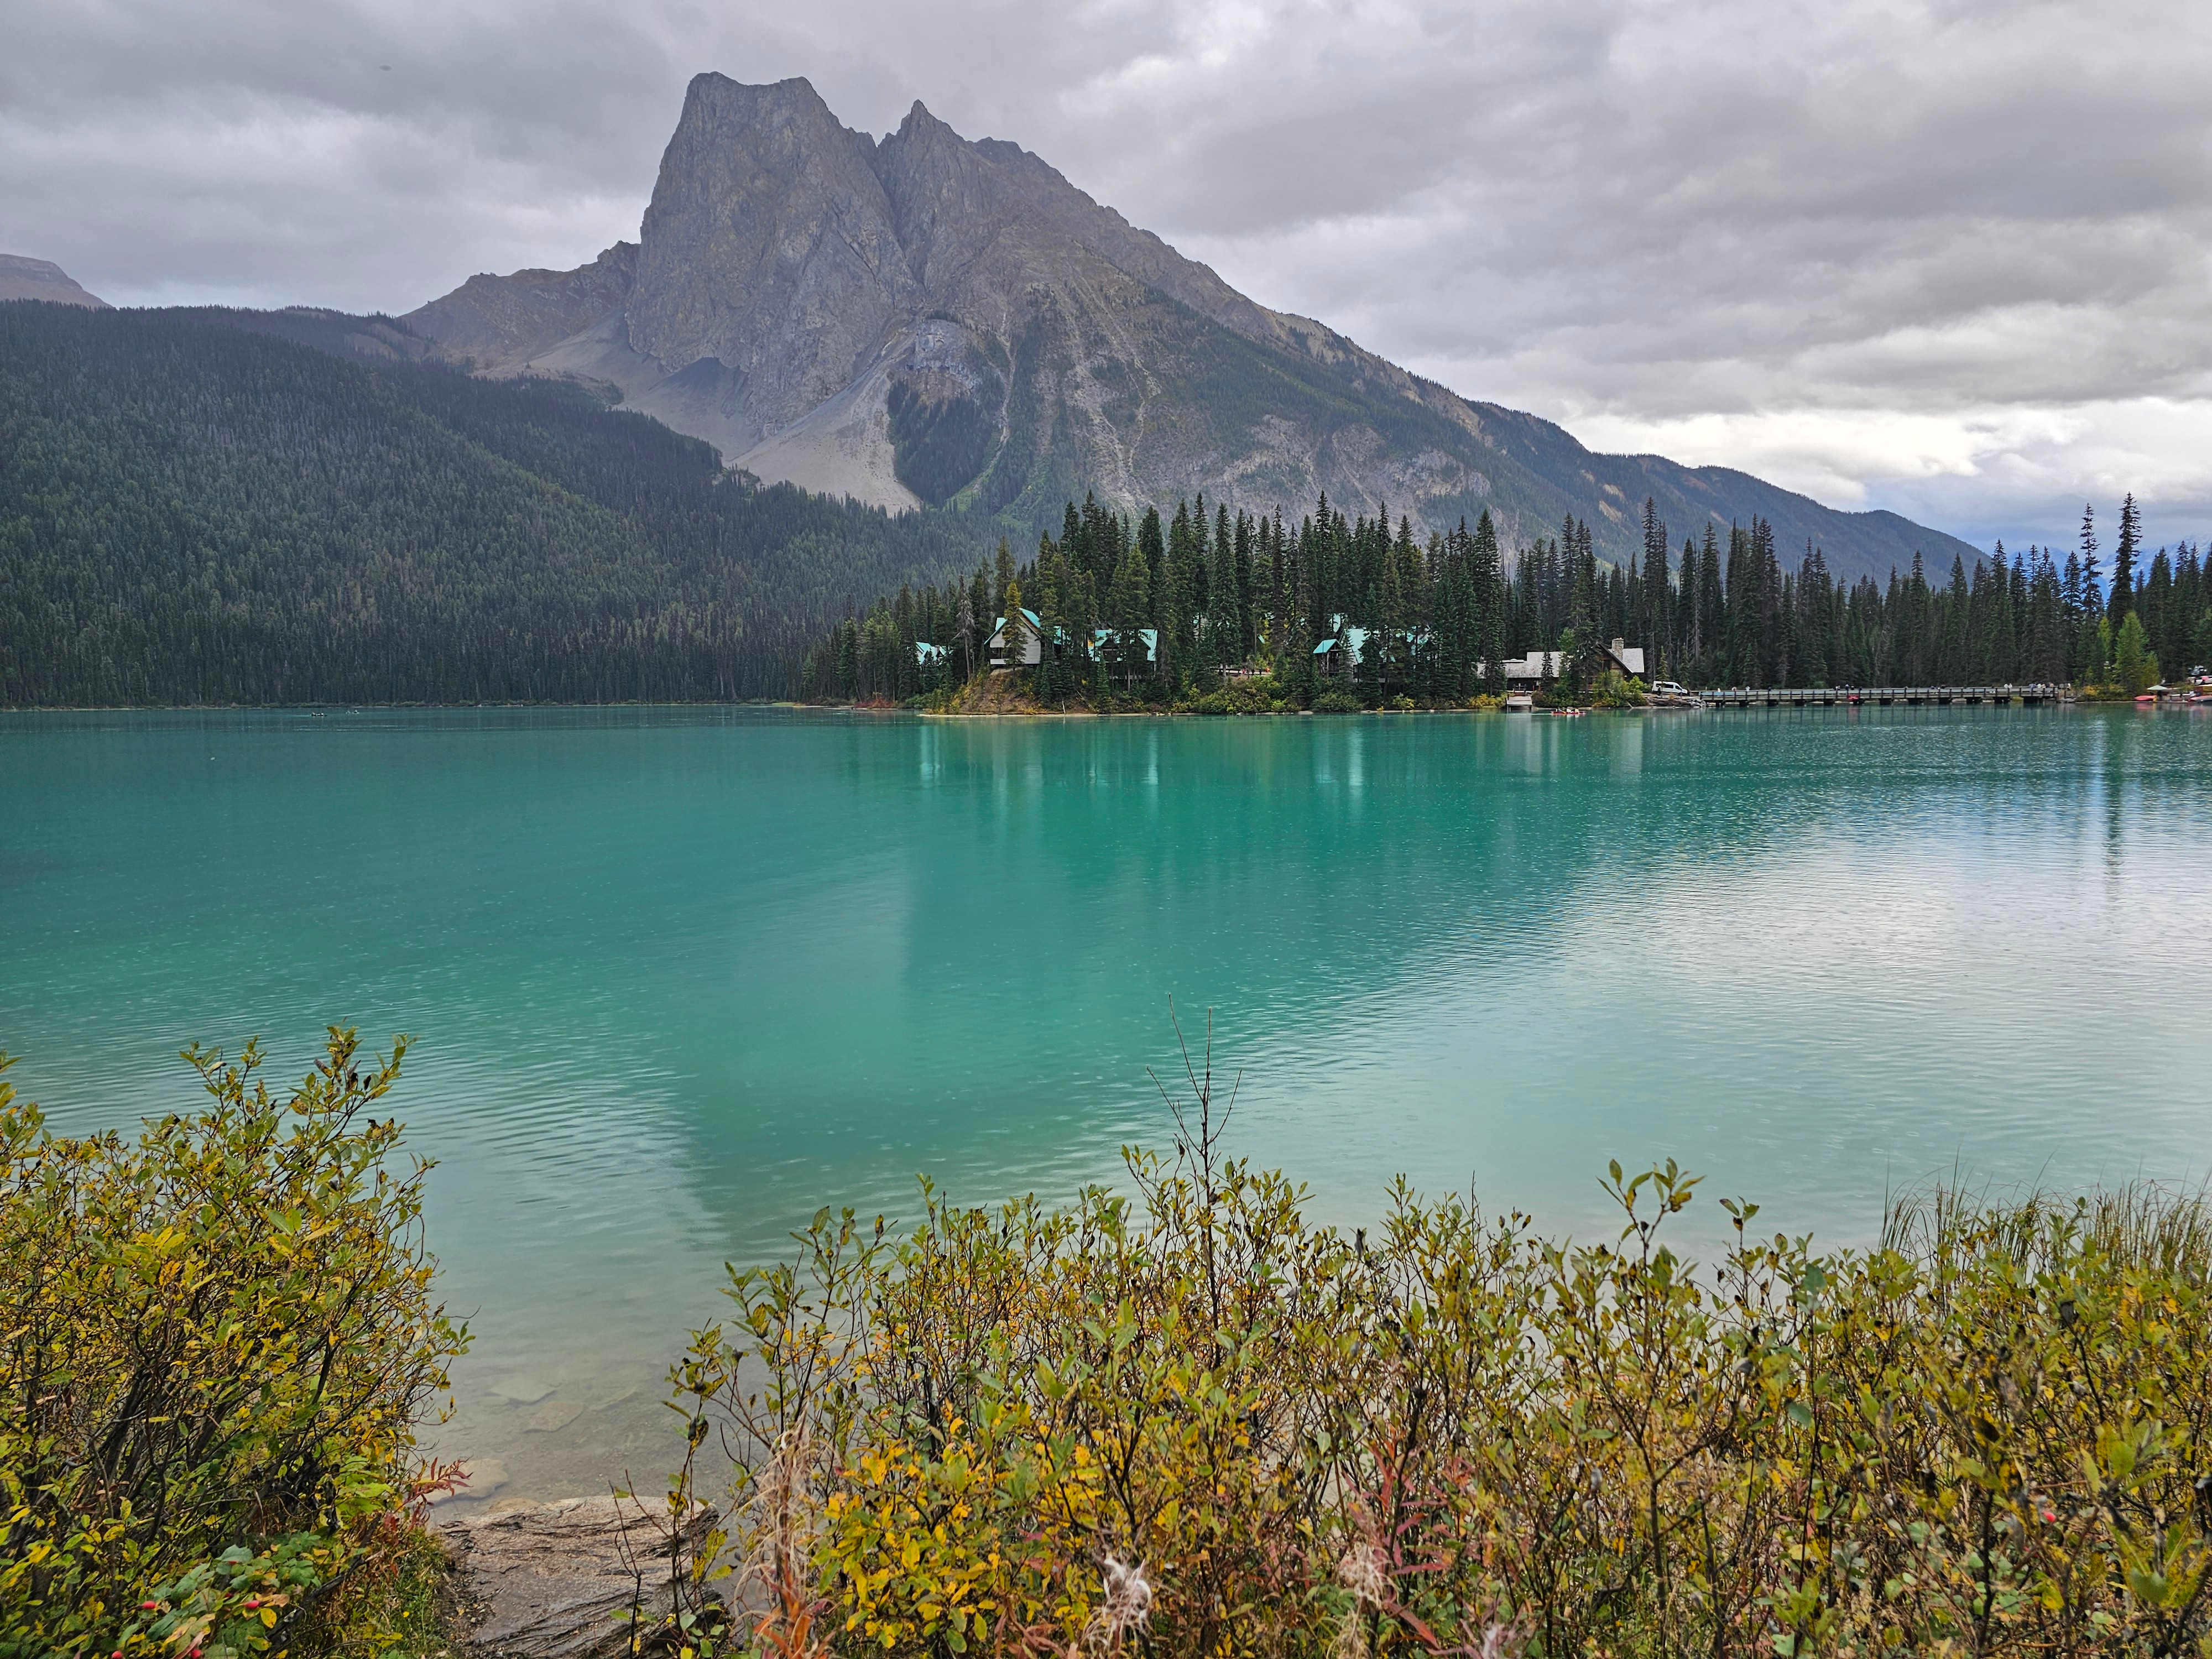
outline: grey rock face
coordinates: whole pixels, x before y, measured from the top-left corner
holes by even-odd
[[[406,319],[415,331],[441,344],[453,356],[477,360],[489,366],[527,360],[583,331],[622,307],[632,287],[639,250],[636,244],[618,242],[588,265],[566,272],[530,269],[505,276],[480,274],[443,299],[417,310]]]
[[[1269,350],[1304,349],[1301,331],[1326,332],[1267,311],[1077,189],[1038,158],[1005,141],[968,142],[918,104],[881,143],[844,128],[803,79],[757,88],[705,74],[692,82],[634,251],[623,244],[580,270],[477,277],[405,319],[410,325],[489,373],[568,372],[614,382],[635,406],[718,444],[734,465],[896,507],[968,490],[999,509],[1096,483],[1125,505],[1176,489],[1225,488],[1256,453],[1294,495],[1320,483],[1327,432],[1304,429],[1286,447],[1281,411],[1263,431],[1189,432],[1185,333],[1224,329]]]
[[[487,373],[564,373],[613,383],[633,407],[716,445],[732,465],[891,507],[959,501],[1033,525],[1056,526],[1064,499],[1091,490],[1125,510],[1202,492],[1213,502],[1295,515],[1323,490],[1346,512],[1403,514],[1431,530],[1491,510],[1507,544],[1553,533],[1567,514],[1589,522],[1599,551],[1624,563],[1640,542],[1640,506],[1652,495],[1679,542],[1711,521],[1768,517],[1784,545],[1820,540],[1839,575],[1964,550],[1964,544],[1884,515],[1840,514],[1726,469],[1686,469],[1654,457],[1596,456],[1548,421],[1468,400],[1376,356],[1317,322],[1260,307],[1010,142],[965,140],[920,104],[880,143],[842,126],[804,79],[749,87],[711,73],[692,81],[635,246],[623,243],[580,270],[477,277],[404,320]]]
[[[644,221],[638,281],[627,312],[629,347],[675,372],[708,358],[737,374],[745,410],[766,431],[796,421],[845,388],[873,362],[894,322],[920,295],[893,226],[892,208],[870,162],[871,142],[842,127],[805,80],[748,88],[718,76],[694,80]]]
[[[0,302],[21,300],[37,300],[94,308],[109,308],[108,302],[85,290],[52,262],[22,256],[0,254]]]
[[[519,1504],[485,1516],[437,1522],[437,1529],[455,1563],[453,1589],[465,1634],[464,1650],[483,1659],[605,1659],[628,1651],[627,1625],[617,1619],[637,1602],[648,1620],[669,1612],[667,1545],[657,1538],[635,1501],[592,1497],[540,1504]],[[702,1509],[692,1518],[695,1532],[702,1534],[714,1521],[713,1510]],[[635,1553],[635,1567],[623,1556],[626,1534]],[[643,1599],[639,1602],[639,1571],[644,1574]]]

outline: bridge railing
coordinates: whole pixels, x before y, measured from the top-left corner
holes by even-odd
[[[2073,695],[2071,687],[2039,683],[2007,684],[1936,686],[1843,688],[1724,688],[1695,693],[1708,704],[1724,707],[1739,706],[1845,705],[1854,703],[1933,702],[2021,701],[2026,702],[2053,701]]]

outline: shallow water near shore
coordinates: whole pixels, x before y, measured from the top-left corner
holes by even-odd
[[[1886,1193],[1954,1172],[1991,1186],[2201,1180],[2212,1163],[2212,717],[2124,708],[1672,713],[1563,720],[1507,716],[956,722],[760,709],[0,715],[1,1047],[24,1057],[9,1079],[68,1130],[190,1106],[195,1085],[176,1049],[263,1036],[276,1080],[303,1069],[325,1023],[415,1038],[395,1104],[434,1172],[429,1218],[449,1299],[477,1331],[440,1446],[499,1461],[497,1497],[552,1495],[657,1478],[675,1446],[659,1382],[687,1328],[716,1316],[723,1263],[764,1260],[823,1203],[910,1218],[917,1173],[977,1201],[1115,1178],[1121,1145],[1172,1138],[1158,1090],[1180,1073],[1169,998],[1196,1051],[1214,1008],[1217,1066],[1241,1077],[1231,1147],[1309,1182],[1320,1219],[1370,1222],[1394,1171],[1586,1237],[1605,1225],[1597,1173],[1670,1156],[1765,1205],[1760,1222],[1849,1245],[1872,1237]],[[1704,1205],[1682,1236],[1710,1244],[1718,1208]]]

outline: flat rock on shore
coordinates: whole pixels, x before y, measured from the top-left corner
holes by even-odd
[[[460,1650],[478,1659],[610,1659],[629,1649],[625,1614],[641,1593],[644,1616],[654,1620],[670,1611],[670,1547],[660,1516],[645,1510],[635,1499],[602,1497],[507,1505],[490,1514],[439,1520],[434,1525],[454,1559],[453,1587]],[[712,1525],[716,1513],[703,1505],[690,1520],[694,1537]]]

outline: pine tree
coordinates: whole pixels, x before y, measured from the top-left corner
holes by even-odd
[[[2086,504],[2080,535],[2081,605],[2084,610],[2103,611],[2104,600],[2100,572],[2097,559],[2099,543],[2094,532],[2093,505]]]
[[[1668,533],[1667,526],[1657,515],[1655,501],[1647,496],[1644,515],[1641,582],[1640,642],[1646,653],[1647,678],[1663,678],[1670,631],[1671,579],[1668,566]]]
[[[1721,677],[1721,659],[1728,640],[1729,597],[1723,575],[1717,525],[1708,520],[1698,556],[1698,629],[1693,641],[1702,686],[1717,684]]]
[[[1088,689],[1095,678],[1096,638],[1100,622],[1096,586],[1091,574],[1071,564],[1067,623],[1074,666],[1070,677],[1071,687],[1079,684]]]
[[[1148,507],[1136,531],[1133,545],[1139,559],[1146,592],[1151,606],[1146,616],[1146,625],[1157,626],[1165,574],[1166,553],[1163,525],[1157,508]]]
[[[1125,689],[1133,683],[1134,675],[1146,669],[1143,629],[1150,626],[1152,610],[1149,573],[1141,536],[1125,551],[1115,577],[1110,607]],[[1157,530],[1157,514],[1152,514],[1149,520]]]
[[[1797,650],[1795,653],[1797,684],[1823,687],[1830,683],[1829,645],[1827,623],[1832,586],[1822,552],[1809,544],[1796,583]]]
[[[2187,654],[2173,629],[2174,596],[2173,568],[2166,549],[2161,546],[2151,562],[2149,570],[2136,595],[2136,608],[2143,619],[2145,631],[2154,652],[2163,664],[2180,664]]]
[[[1009,670],[1019,670],[1024,659],[1030,633],[1027,619],[1024,613],[1024,602],[1018,577],[1008,574],[1003,624],[1003,661]]]
[[[1085,528],[1085,521],[1071,500],[1066,503],[1060,547],[1074,568],[1096,578],[1098,574],[1091,561]]]
[[[956,633],[961,648],[964,678],[972,679],[975,676],[975,649],[976,629],[975,612],[970,592],[963,589],[959,596],[956,625]]]
[[[1066,654],[1069,632],[1065,592],[1069,575],[1064,562],[1056,550],[1040,558],[1041,597],[1038,610],[1041,653],[1037,673],[1039,699],[1060,707],[1071,689],[1066,672],[1074,665]]]
[[[1226,504],[1218,507],[1215,531],[1215,583],[1224,596],[1217,609],[1218,624],[1224,633],[1221,659],[1232,663],[1247,661],[1252,655],[1255,645],[1251,621],[1250,569],[1251,561],[1250,520],[1241,509],[1232,524]]]
[[[2119,520],[2108,613],[2117,629],[2121,619],[2133,609],[2135,597],[2135,568],[2140,545],[2140,516],[2130,491],[2124,498]]]
[[[2014,595],[2015,582],[2006,565],[2002,541],[1994,547],[1995,562],[1989,584],[1988,612],[1978,655],[1978,678],[1984,683],[2000,684],[2013,684],[2017,673],[2018,625]]]
[[[1475,635],[1485,692],[1502,696],[1504,685],[1503,662],[1505,653],[1506,594],[1501,566],[1501,553],[1494,523],[1486,507],[1479,514],[1469,553],[1469,585],[1475,611]]]
[[[1931,680],[1934,684],[1956,685],[1966,683],[1972,678],[1967,665],[1971,597],[1961,556],[1954,556],[1954,567],[1943,602],[1940,607],[1936,650]]]
[[[1575,690],[1586,689],[1595,678],[1602,661],[1600,618],[1594,553],[1589,550],[1587,526],[1569,525],[1567,538],[1571,570],[1567,621],[1559,647],[1571,654],[1565,670]]]
[[[1205,629],[1209,660],[1217,666],[1237,663],[1243,658],[1241,596],[1232,530],[1225,506],[1218,508],[1211,539],[1210,559],[1206,586]]]
[[[2108,684],[2112,672],[2112,632],[2110,621],[2099,606],[2086,609],[2075,638],[2073,677],[2077,684],[2087,685]]]
[[[2141,695],[2159,676],[2159,664],[2150,647],[2141,617],[2130,611],[2123,619],[2115,636],[2113,649],[2113,676],[2130,696]]]
[[[859,629],[854,619],[848,617],[841,623],[837,634],[836,672],[836,694],[840,698],[851,699],[858,695],[860,684]]]

